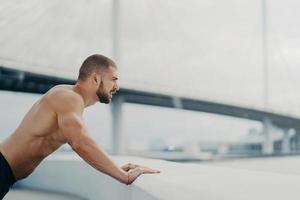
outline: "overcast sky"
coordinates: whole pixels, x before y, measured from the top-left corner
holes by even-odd
[[[201,0],[197,1],[191,0],[184,1],[176,0],[153,1],[143,0],[121,0],[120,4],[119,21],[119,49],[120,55],[118,59],[121,81],[121,86],[188,96],[260,108],[263,107],[262,24],[261,0]],[[25,68],[34,71],[51,73],[75,78],[79,67],[85,57],[94,53],[101,53],[112,57],[112,1],[106,0],[80,0],[76,1],[66,0],[44,0],[10,1],[0,0],[1,15],[0,20],[0,64],[11,67]],[[300,44],[300,18],[298,12],[300,2],[296,0],[267,0],[267,22],[269,73],[270,100],[269,109],[300,115],[300,97],[298,93],[300,86],[300,60],[298,55]]]
[[[121,86],[144,90],[198,98],[238,105],[263,109],[262,23],[261,0],[188,0],[184,1],[176,0],[151,1],[147,0],[121,0],[120,4],[119,21],[119,56],[117,60],[120,70],[120,78]],[[112,0],[28,0],[24,1],[12,0],[0,0],[0,65],[61,76],[75,78],[81,63],[88,55],[99,53],[109,56],[113,56],[112,40]],[[300,19],[299,13],[300,1],[294,0],[267,0],[267,26],[269,73],[269,109],[281,112],[300,116],[300,96],[298,92],[300,88]],[[200,121],[191,113],[180,113],[186,120],[186,124]],[[202,128],[218,119],[214,116],[210,122],[210,115],[202,115],[202,119],[207,122]],[[131,110],[132,116],[141,112],[138,106],[133,109],[130,105],[125,105],[126,110]],[[174,115],[167,109],[160,109],[162,113],[167,113],[165,119],[171,119]],[[134,123],[133,116],[125,119],[130,124]],[[129,124],[126,129],[129,133],[132,127]],[[152,115],[150,114],[144,118],[150,120]],[[152,128],[149,133],[157,131]],[[248,125],[240,129],[246,130]],[[183,125],[187,130],[189,125]]]

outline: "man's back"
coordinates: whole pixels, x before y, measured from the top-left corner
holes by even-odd
[[[28,176],[37,166],[43,159],[57,149],[63,144],[67,142],[58,125],[57,114],[57,110],[63,107],[67,103],[73,103],[64,101],[71,98],[80,102],[79,95],[72,91],[72,86],[66,85],[61,85],[53,88],[41,97],[31,108],[27,113],[18,127],[6,140],[4,140],[0,146],[0,150],[10,165],[15,177],[17,180]]]

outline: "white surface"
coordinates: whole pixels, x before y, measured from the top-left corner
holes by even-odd
[[[171,162],[133,157],[113,157],[120,165],[130,161],[136,163],[156,168],[162,170],[161,174],[150,175],[148,174],[140,176],[132,185],[128,186],[123,185],[113,179],[98,172],[90,168],[82,161],[76,157],[70,156],[64,156],[54,157],[52,156],[41,165],[32,176],[22,182],[23,186],[34,188],[40,188],[71,193],[94,200],[99,199],[108,199],[115,200],[120,199],[124,200],[129,199],[133,200],[138,199],[165,199],[180,200],[184,199],[229,200],[266,200],[280,200],[285,199],[294,200],[299,199],[300,193],[300,188],[299,183],[300,179],[300,175],[295,173],[290,174],[286,173],[275,173],[264,171],[258,171],[254,170],[212,166],[199,164],[180,164]]]
[[[242,159],[238,160],[224,161],[208,163],[206,164],[217,166],[231,168],[245,169],[259,171],[271,172],[290,175],[300,176],[300,156],[290,156],[292,157],[286,156],[288,157],[275,158],[277,157],[262,158]],[[300,182],[300,177],[299,180]],[[300,190],[300,185],[299,188]]]
[[[5,196],[4,200],[82,200],[84,199],[74,197],[74,196],[62,194],[58,194],[45,192],[31,190],[17,189],[11,189],[7,195]]]

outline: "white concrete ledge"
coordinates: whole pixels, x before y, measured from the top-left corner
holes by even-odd
[[[291,200],[300,198],[300,175],[290,174],[281,174],[269,172],[246,170],[248,169],[237,169],[197,164],[180,164],[172,162],[134,157],[112,157],[120,165],[131,162],[147,166],[162,170],[161,174],[146,174],[142,175],[130,186],[123,185],[110,177],[94,170],[79,158],[73,155],[66,156],[60,155],[50,157],[44,161],[32,175],[20,183],[21,186],[29,188],[63,192],[69,193],[92,200],[121,200],[142,200],[158,200],[156,199],[177,200],[187,199],[224,200],[280,200],[287,199]]]

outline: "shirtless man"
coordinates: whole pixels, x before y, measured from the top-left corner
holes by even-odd
[[[16,130],[0,144],[0,198],[2,199],[16,181],[24,178],[31,174],[43,159],[56,150],[63,144],[68,143],[76,153],[97,170],[108,175],[125,184],[130,184],[140,175],[146,173],[159,173],[160,171],[129,163],[120,167],[116,165],[91,137],[83,120],[82,116],[84,108],[92,105],[99,101],[107,104],[111,102],[113,94],[119,89],[117,81],[118,79],[117,68],[114,62],[110,59],[101,55],[92,55],[85,60],[80,69],[78,79],[75,85],[59,85],[52,88],[39,99],[32,107],[26,115]]]

